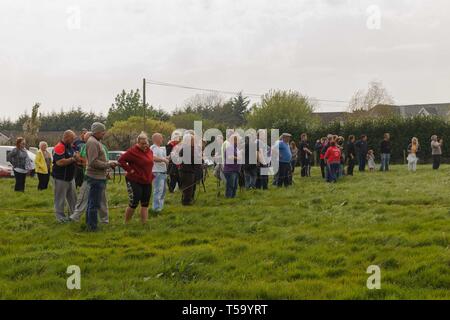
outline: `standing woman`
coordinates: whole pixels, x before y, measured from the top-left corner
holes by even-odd
[[[27,173],[31,170],[31,160],[29,156],[25,147],[25,139],[19,136],[16,140],[16,146],[7,156],[7,160],[12,164],[14,172],[15,182],[15,191],[20,192],[25,192],[25,182]]]
[[[433,163],[433,170],[438,170],[440,166],[442,151],[442,147],[443,141],[441,138],[438,142],[438,138],[437,135],[433,135],[431,138],[431,144]]]
[[[417,161],[418,163],[417,153],[419,150],[420,146],[417,138],[415,137],[414,137],[408,147],[408,152],[409,154],[407,158],[408,164],[408,170],[414,172],[416,171]]]
[[[355,143],[355,137],[354,135],[350,135],[348,139],[348,141],[346,151],[347,165],[348,163],[347,171],[347,175],[352,176],[353,176],[353,172],[355,165],[356,154]]]
[[[46,190],[48,187],[49,179],[51,174],[52,168],[52,158],[51,153],[47,151],[48,145],[44,140],[39,143],[39,151],[37,152],[35,161],[36,167],[36,171],[38,178],[39,182],[38,186],[38,190]]]
[[[148,219],[148,209],[150,202],[152,187],[153,175],[152,171],[154,162],[153,161],[153,153],[150,148],[148,138],[145,133],[141,133],[137,138],[137,143],[123,154],[118,160],[119,164],[126,172],[126,181],[129,200],[129,204],[125,212],[125,223],[130,222],[138,205],[141,205],[140,213],[141,217],[141,221],[144,225]]]

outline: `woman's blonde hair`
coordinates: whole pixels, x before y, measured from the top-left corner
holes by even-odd
[[[43,141],[39,142],[39,149],[43,148],[41,147],[45,145],[48,147],[48,143],[46,141]]]
[[[136,141],[137,141],[138,144],[141,140],[146,140],[148,142],[149,140],[147,134],[145,132],[141,132],[137,137]]]

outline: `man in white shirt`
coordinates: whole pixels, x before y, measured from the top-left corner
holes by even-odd
[[[161,212],[163,208],[164,204],[164,200],[166,191],[167,169],[169,162],[166,152],[166,148],[161,146],[163,142],[163,137],[160,133],[156,133],[152,135],[152,140],[153,144],[150,148],[153,153],[154,166],[152,171],[154,175],[153,186],[153,211],[157,212]]]

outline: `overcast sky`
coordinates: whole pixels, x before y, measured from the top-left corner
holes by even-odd
[[[450,102],[450,0],[393,0],[387,1],[341,0],[114,0],[1,0],[0,8],[0,118],[10,117],[14,119],[25,110],[29,111],[34,102],[41,102],[43,112],[81,106],[85,111],[106,112],[119,91],[141,88],[143,76],[154,80],[224,90],[263,93],[271,89],[293,89],[318,99],[348,100],[357,89],[366,87],[368,82],[374,79],[381,79],[398,104]],[[182,106],[186,99],[198,92],[179,89],[149,86],[149,103],[169,111]],[[335,103],[321,103],[320,111],[339,111],[345,109],[346,105]]]

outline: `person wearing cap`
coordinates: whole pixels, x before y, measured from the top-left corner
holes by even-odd
[[[87,210],[88,202],[88,197],[90,188],[86,178],[86,168],[87,164],[86,147],[86,142],[81,146],[80,154],[81,166],[83,169],[83,178],[84,180],[79,190],[77,201],[74,212],[69,218],[73,221],[78,222],[83,214]],[[99,214],[100,222],[105,224],[109,223],[108,208],[106,193],[106,187],[102,194],[100,207],[98,212]],[[83,136],[85,142],[92,136],[92,132],[86,132]],[[108,150],[104,144],[102,144],[106,155],[109,161]]]
[[[288,187],[291,183],[291,164],[292,154],[290,148],[289,143],[291,139],[292,135],[288,133],[283,133],[280,140],[276,143],[273,149],[274,154],[278,156],[279,166],[277,183],[277,187],[281,187],[283,186]]]
[[[431,167],[435,170],[438,170],[440,166],[441,161],[442,149],[443,141],[442,139],[438,140],[438,136],[434,134],[431,138],[431,146],[433,162],[433,166]]]
[[[86,217],[87,227],[88,231],[96,231],[97,229],[98,219],[97,214],[101,204],[102,195],[106,187],[107,171],[110,168],[114,169],[117,165],[116,162],[108,161],[106,153],[101,142],[106,133],[106,128],[104,124],[98,122],[94,122],[91,127],[92,136],[86,141],[86,155],[87,161],[86,178],[89,185],[88,204]]]

